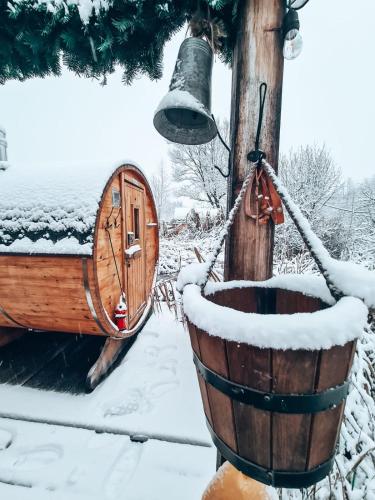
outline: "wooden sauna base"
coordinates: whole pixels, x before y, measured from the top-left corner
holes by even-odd
[[[100,382],[107,376],[109,375],[116,365],[116,361],[117,363],[129,349],[134,342],[136,335],[126,339],[119,339],[107,338],[97,360],[89,371],[86,380],[86,392],[90,392],[95,389]]]
[[[103,347],[106,341],[105,337],[49,332],[28,332],[16,341],[0,348],[0,384],[10,384],[60,392],[67,392],[73,394],[81,394],[87,392],[87,374],[100,356]],[[116,341],[123,346],[121,351],[117,350],[115,359],[106,366],[106,371],[97,378],[97,384],[115,368],[134,342],[136,335],[124,341]],[[94,387],[89,387],[90,391]]]
[[[5,346],[17,340],[24,335],[25,335],[26,331],[24,329],[6,328],[0,328],[0,348]]]

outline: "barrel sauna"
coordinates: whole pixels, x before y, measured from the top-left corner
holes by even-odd
[[[128,162],[112,165],[86,163],[67,165],[10,166],[0,172],[0,336],[10,339],[21,331],[36,330],[89,334],[123,339],[134,335],[142,326],[150,311],[150,300],[158,257],[158,225],[154,199],[149,185],[140,168]],[[128,311],[126,329],[119,331],[114,320],[114,313],[122,294],[125,294]],[[116,340],[116,348],[109,342],[110,351],[118,351],[119,344]],[[108,351],[105,362],[108,363]]]
[[[211,283],[207,294],[200,297],[201,289],[193,284],[185,287],[183,300],[207,424],[213,440],[221,455],[239,470],[258,481],[277,487],[299,488],[306,487],[324,478],[332,468],[343,415],[350,371],[355,350],[356,340],[366,324],[366,307],[357,299],[346,297],[333,306],[326,293],[316,295],[316,287],[311,287],[311,294],[302,291],[304,286],[286,289],[272,285],[288,283],[287,278],[279,277],[267,282],[243,282]],[[237,340],[230,334],[237,328],[250,331],[252,323],[257,325],[252,332],[250,342]],[[291,348],[277,347],[285,336],[285,325],[290,325],[294,323]],[[310,336],[308,324],[316,330],[315,325],[322,325],[321,336],[323,347]],[[348,327],[348,332],[333,342],[337,323],[343,332]],[[275,347],[268,346],[267,329],[271,329],[275,342]],[[304,285],[304,276],[299,281]]]

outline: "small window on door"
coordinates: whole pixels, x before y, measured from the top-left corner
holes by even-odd
[[[133,212],[133,221],[134,239],[136,240],[140,238],[140,229],[139,208],[134,207]]]

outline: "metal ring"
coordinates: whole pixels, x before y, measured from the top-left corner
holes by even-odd
[[[264,392],[236,383],[225,378],[204,365],[194,352],[194,362],[197,369],[205,381],[230,398],[266,411],[271,411],[280,413],[295,414],[315,413],[320,412],[334,408],[344,401],[348,393],[349,386],[349,382],[347,381],[340,385],[321,392],[310,394],[285,394],[269,392]]]
[[[82,258],[83,280],[84,284],[84,288],[87,304],[90,310],[92,316],[95,322],[101,331],[107,336],[109,335],[102,325],[97,315],[92,298],[91,291],[89,286],[89,282],[87,262],[87,258]]]
[[[24,329],[28,329],[28,327],[26,327],[23,325],[19,323],[10,316],[4,309],[0,304],[0,313],[7,319],[11,322],[18,327],[20,327]]]
[[[214,443],[217,448],[223,457],[231,463],[234,467],[250,477],[267,485],[272,485],[273,487],[294,488],[304,488],[312,485],[321,480],[329,474],[333,466],[335,454],[326,461],[311,470],[305,471],[284,471],[274,470],[263,467],[240,456],[230,448],[216,434],[207,419],[206,423]]]

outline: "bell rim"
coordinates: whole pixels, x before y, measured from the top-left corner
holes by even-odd
[[[194,109],[194,111],[200,114],[206,118],[208,125],[205,129],[200,128],[194,130],[199,131],[201,134],[194,139],[193,134],[191,140],[186,139],[185,142],[176,139],[176,135],[172,133],[172,129],[169,134],[168,128],[164,129],[162,127],[163,123],[170,124],[164,112],[173,109],[181,110],[182,109],[190,111],[193,110],[186,106],[168,106],[168,107],[160,109],[155,113],[153,121],[154,126],[158,133],[168,141],[178,144],[191,145],[199,145],[208,143],[215,138],[218,132],[215,122],[209,112],[205,110],[199,111]],[[187,132],[195,129],[181,127],[180,131],[184,130]],[[202,135],[202,130],[206,130],[206,135]]]

